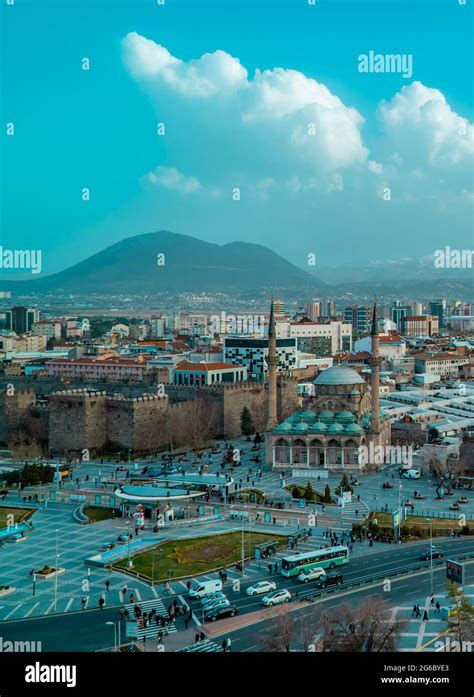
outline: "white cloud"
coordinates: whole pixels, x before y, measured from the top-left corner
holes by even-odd
[[[144,179],[150,184],[170,190],[176,191],[180,193],[192,193],[202,188],[198,179],[194,177],[187,177],[175,168],[161,166],[157,166],[153,171],[148,173]]]
[[[406,164],[428,165],[435,168],[449,168],[461,165],[471,166],[471,160],[474,150],[473,127],[467,120],[453,111],[440,91],[426,86],[417,81],[404,87],[388,101],[381,101],[378,114],[387,141],[399,158]]]
[[[130,33],[123,40],[124,62],[131,75],[148,90],[162,119],[168,123],[172,138],[166,142],[168,158],[178,169],[158,168],[147,176],[151,183],[186,193],[201,188],[213,196],[226,198],[232,187],[242,187],[243,193],[265,200],[279,196],[314,195],[353,191],[374,198],[385,187],[391,187],[393,200],[438,199],[439,193],[459,195],[469,189],[473,148],[473,125],[453,111],[440,91],[416,82],[405,86],[389,100],[381,102],[377,112],[381,132],[371,153],[363,137],[364,117],[354,108],[347,105],[325,85],[295,70],[278,67],[270,70],[257,70],[251,78],[238,59],[221,50],[187,61],[172,56],[166,48],[136,33]],[[194,177],[184,177],[179,170],[191,172]]]

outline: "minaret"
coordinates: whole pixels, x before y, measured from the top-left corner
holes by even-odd
[[[268,407],[267,430],[271,430],[278,424],[277,409],[277,368],[279,363],[279,359],[277,354],[276,337],[276,326],[273,300],[272,299],[271,307],[268,334],[268,354],[266,360],[268,367]]]
[[[377,313],[376,302],[374,302],[372,323],[371,332],[371,342],[372,346],[371,355],[369,362],[372,370],[371,377],[371,415],[371,440],[374,446],[381,445],[380,438],[381,433],[380,426],[380,372],[381,360],[379,350],[379,333],[377,323]]]

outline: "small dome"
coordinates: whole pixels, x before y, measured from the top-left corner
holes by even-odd
[[[350,423],[345,427],[344,431],[346,434],[353,435],[361,435],[363,434],[363,430],[361,426],[359,424],[355,423]]]
[[[320,421],[321,421],[325,423],[332,423],[334,420],[334,412],[333,412],[329,410],[324,410],[320,412],[319,417]]]
[[[304,432],[308,431],[308,424],[304,423],[305,422],[301,422],[299,423],[293,427],[293,431],[296,432]]]
[[[355,419],[354,415],[349,411],[340,411],[336,416],[336,420],[338,423],[345,424],[354,423]]]
[[[365,382],[363,378],[352,368],[345,367],[339,366],[334,366],[323,371],[318,375],[314,381],[314,385],[338,385],[336,386],[347,385],[364,384]]]
[[[287,421],[285,421],[274,428],[274,432],[287,432],[291,431],[293,427],[292,424]]]
[[[316,421],[316,413],[310,410],[308,410],[303,412],[300,415],[300,419],[305,422],[312,422]]]
[[[319,421],[310,425],[309,430],[310,433],[317,434],[321,434],[326,432],[327,430],[327,426],[323,422]]]
[[[328,434],[338,434],[343,432],[344,431],[344,427],[340,424],[336,423],[334,423],[328,426]]]

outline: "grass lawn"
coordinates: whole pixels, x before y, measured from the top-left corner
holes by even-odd
[[[200,538],[170,541],[156,548],[154,552],[148,551],[133,556],[133,568],[145,577],[152,578],[152,559],[154,553],[154,581],[168,580],[167,570],[173,570],[173,577],[194,576],[215,568],[229,566],[241,560],[241,531],[219,535],[214,535]],[[274,539],[283,546],[288,541],[286,536],[244,532],[245,557],[254,557],[254,546]],[[116,564],[120,568],[127,568],[127,559],[125,558]]]
[[[7,516],[11,514],[14,516],[14,523],[18,523],[23,522],[30,518],[35,511],[35,509],[27,508],[12,507],[2,506],[0,509],[0,528],[4,528],[7,527]]]
[[[88,506],[84,508],[84,513],[88,518],[91,523],[99,522],[105,520],[113,518],[113,511],[115,511],[115,517],[120,517],[120,510],[106,507],[94,506]]]

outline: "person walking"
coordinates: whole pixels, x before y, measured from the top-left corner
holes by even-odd
[[[435,611],[436,613],[440,613],[441,611],[441,607],[439,602],[437,601],[435,605]]]
[[[133,593],[130,593],[129,598],[130,605],[131,604],[133,604],[135,599]]]
[[[226,652],[226,639],[224,639],[221,644],[221,645],[223,652]]]
[[[99,603],[99,607],[102,611],[104,604],[105,606],[105,600],[102,596],[99,598],[98,605]]]
[[[85,609],[87,602],[87,598],[84,596],[81,600],[82,609]]]
[[[435,604],[434,593],[431,593],[430,598],[430,604],[431,606]]]
[[[412,614],[411,616],[413,617],[417,617],[417,608],[416,603],[413,607]]]
[[[107,579],[105,583],[106,591],[108,592],[110,589],[110,580]]]
[[[423,615],[422,621],[428,621],[428,614],[426,609],[425,608]]]
[[[226,640],[226,652],[231,652],[231,648],[232,644],[230,637],[229,636]]]

